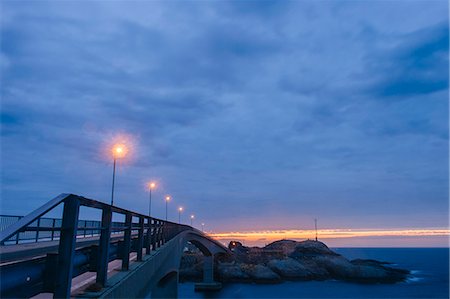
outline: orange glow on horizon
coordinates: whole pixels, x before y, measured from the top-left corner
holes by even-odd
[[[318,231],[319,240],[328,240],[367,238],[388,237],[386,238],[399,237],[416,237],[420,238],[431,237],[450,237],[450,229],[436,228],[438,229],[352,229],[322,229]],[[284,239],[303,240],[315,238],[315,230],[268,230],[264,231],[253,231],[231,232],[221,232],[215,233],[211,232],[210,236],[221,241],[229,241],[231,240],[242,241],[253,244],[274,242],[273,241]]]

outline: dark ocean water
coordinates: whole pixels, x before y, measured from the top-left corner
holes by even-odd
[[[384,284],[368,285],[334,281],[288,282],[272,285],[242,284],[227,284],[221,291],[214,293],[194,293],[194,283],[183,283],[179,285],[179,298],[449,298],[449,248],[334,248],[335,251],[350,259],[361,258],[392,262],[398,267],[411,270],[413,275],[407,282],[394,284]]]

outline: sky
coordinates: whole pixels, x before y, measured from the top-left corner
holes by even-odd
[[[290,232],[287,237],[301,237],[295,231],[313,229],[316,217],[320,229],[363,231],[417,231],[413,241],[394,243],[433,246],[448,245],[449,181],[448,139],[449,111],[449,8],[446,1],[93,1],[1,1],[0,52],[1,88],[1,214],[24,215],[61,193],[73,193],[108,203],[111,195],[112,158],[108,148],[116,141],[126,142],[130,155],[118,161],[114,202],[119,206],[144,213],[148,211],[147,181],[155,180],[158,186],[153,193],[153,216],[164,218],[164,196],[170,193],[169,219],[177,221],[177,206],[184,206],[183,221],[187,223],[189,214],[196,214],[195,225],[203,222],[207,231],[227,237],[237,232],[257,232],[272,236],[274,231]],[[391,244],[392,235],[379,233],[385,244]],[[255,240],[266,241],[259,235]]]

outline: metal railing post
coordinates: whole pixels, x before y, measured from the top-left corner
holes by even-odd
[[[148,256],[151,252],[151,218],[147,218],[147,223],[146,240],[146,253]]]
[[[125,224],[124,239],[123,243],[122,256],[122,270],[124,271],[129,269],[129,257],[131,246],[131,233],[132,219],[132,215],[129,213],[126,214]]]
[[[160,243],[160,221],[156,221],[155,226],[155,230],[156,230],[155,234],[156,240],[156,247],[159,248],[161,244]]]
[[[41,218],[38,218],[37,221],[36,233],[35,242],[38,242],[39,236],[39,232],[40,222]]]
[[[157,247],[161,247],[163,244],[163,223],[161,220],[159,223],[159,246]]]
[[[137,261],[142,261],[142,252],[144,245],[144,227],[145,229],[144,223],[144,219],[143,217],[139,217],[139,225],[137,247]]]
[[[156,250],[157,247],[155,246],[157,245],[156,242],[157,237],[156,232],[156,220],[152,219],[151,222],[151,236],[152,250]]]
[[[58,255],[56,285],[54,294],[54,298],[70,298],[71,286],[73,271],[73,265],[75,253],[76,237],[80,204],[78,198],[73,197],[69,197],[65,200],[64,205],[63,216],[61,228]]]
[[[54,240],[54,236],[55,228],[56,219],[54,218],[52,221],[52,225],[51,238],[52,242]]]
[[[110,205],[102,210],[102,217],[101,226],[99,247],[97,263],[97,269],[96,282],[100,284],[102,287],[106,285],[107,279],[107,274],[109,259],[109,250],[111,230],[112,215],[112,211]]]
[[[152,233],[153,246],[153,250],[155,250],[158,246],[158,228],[157,226],[158,222],[157,220],[153,220]]]
[[[167,223],[163,222],[161,224],[161,245],[164,245],[165,243],[165,224]]]

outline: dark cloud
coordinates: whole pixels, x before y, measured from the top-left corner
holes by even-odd
[[[448,78],[449,28],[448,21],[441,24],[418,30],[408,34],[400,38],[400,44],[393,49],[388,51],[384,57],[376,56],[372,58],[371,65],[372,71],[378,80],[370,90],[375,93],[381,98],[386,97],[404,99],[405,97],[436,92],[448,89]]]

